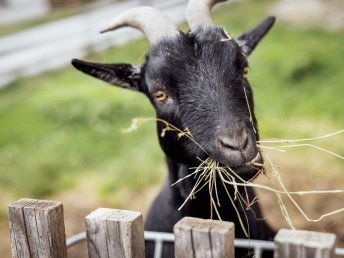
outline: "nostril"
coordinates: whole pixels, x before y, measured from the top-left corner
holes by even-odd
[[[246,148],[248,144],[248,137],[246,132],[244,132],[239,136],[219,136],[219,142],[222,147],[225,148],[233,150],[238,150],[240,151],[246,149]]]
[[[236,149],[235,143],[228,137],[219,137],[219,141],[221,146],[225,148],[234,149]]]
[[[243,150],[247,148],[248,144],[248,138],[247,133],[244,133],[242,140],[242,144],[243,142],[242,147]]]

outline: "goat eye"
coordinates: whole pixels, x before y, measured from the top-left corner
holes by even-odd
[[[157,91],[153,93],[155,94],[153,94],[155,99],[159,102],[163,102],[167,100],[168,96],[167,95],[164,91],[160,90]]]
[[[249,67],[246,66],[243,71],[243,78],[247,79],[248,71],[249,71]]]

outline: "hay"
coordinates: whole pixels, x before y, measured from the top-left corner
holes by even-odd
[[[338,213],[344,212],[344,208],[342,208],[323,214],[317,218],[311,218],[300,206],[296,201],[293,196],[294,195],[335,194],[344,193],[344,190],[297,191],[291,192],[287,190],[279,173],[277,166],[274,165],[270,157],[266,154],[265,156],[268,161],[269,165],[253,163],[256,167],[261,167],[252,180],[246,181],[233,171],[230,167],[222,166],[207,153],[202,146],[195,141],[189,129],[182,130],[164,120],[156,118],[135,118],[128,129],[124,130],[126,132],[131,132],[138,129],[138,127],[144,123],[151,121],[155,121],[163,123],[166,127],[162,130],[161,137],[164,137],[167,131],[178,133],[178,137],[186,137],[192,141],[206,153],[208,158],[204,160],[200,160],[200,165],[195,168],[190,168],[193,172],[173,183],[172,186],[193,177],[196,181],[191,191],[178,210],[182,209],[189,200],[196,198],[197,193],[208,186],[208,190],[210,198],[211,216],[213,218],[213,209],[220,220],[221,218],[218,209],[222,205],[219,200],[217,180],[219,178],[225,190],[229,200],[236,213],[242,229],[247,237],[249,237],[249,230],[247,216],[245,215],[246,222],[244,223],[234,202],[237,201],[243,210],[251,210],[251,206],[259,200],[256,198],[251,201],[241,195],[238,189],[239,185],[245,188],[250,187],[265,190],[275,194],[283,216],[291,228],[295,228],[293,224],[287,208],[282,198],[285,194],[307,222],[318,222],[325,218]],[[312,144],[306,143],[285,145],[269,146],[260,145],[263,143],[291,143],[320,140],[338,135],[344,133],[344,129],[336,132],[317,137],[301,139],[285,140],[262,140],[257,142],[258,148],[264,148],[278,151],[285,152],[285,148],[301,147],[306,146],[328,153],[340,159],[344,159],[341,155]],[[271,182],[271,186],[254,183],[251,181],[263,172]],[[228,191],[227,186],[233,187],[234,191],[234,199]],[[266,173],[267,169],[271,169],[270,174],[277,180],[278,188],[273,179],[269,177],[269,173]],[[244,208],[243,202],[247,206]],[[279,186],[282,190],[278,190]]]
[[[251,111],[251,107],[250,107],[247,95],[245,87],[243,87],[244,92],[247,106],[248,108],[250,120],[254,133],[257,134],[253,121],[252,113]]]

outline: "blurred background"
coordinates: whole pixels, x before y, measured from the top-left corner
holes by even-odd
[[[163,155],[158,145],[154,123],[148,123],[128,135],[121,130],[128,128],[135,117],[154,117],[154,110],[143,95],[113,87],[78,72],[70,64],[71,58],[82,58],[97,62],[113,62],[142,63],[150,44],[134,29],[125,29],[100,36],[99,30],[117,14],[138,5],[151,5],[169,15],[185,31],[189,30],[184,22],[185,0],[163,2],[155,0],[137,1],[79,0],[0,0],[0,257],[10,257],[10,246],[7,219],[7,204],[20,198],[40,198],[58,200],[64,202],[67,237],[83,230],[84,217],[99,206],[137,210],[146,213],[152,200],[157,193],[166,175]],[[256,111],[262,139],[278,138],[293,139],[317,136],[344,129],[344,14],[344,0],[245,0],[226,3],[213,10],[214,21],[235,36],[254,26],[268,15],[277,15],[277,24],[250,57],[250,67],[249,78],[255,94]],[[290,148],[286,153],[268,151],[274,163],[278,168],[289,191],[308,190],[343,189],[344,181],[344,160],[307,147]],[[316,223],[306,222],[296,209],[286,201],[293,222],[297,228],[337,233],[339,246],[344,246],[344,214],[340,213]],[[295,198],[311,218],[316,218],[325,213],[342,208],[344,204],[344,194],[320,195]],[[280,211],[275,195],[259,190],[260,202],[264,209],[266,218],[275,228],[288,227]],[[344,134],[312,143],[344,156]],[[267,176],[261,175],[257,182],[268,183]],[[83,257],[72,253],[69,257]]]

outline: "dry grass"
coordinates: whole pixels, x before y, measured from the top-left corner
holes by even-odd
[[[204,151],[209,157],[204,160],[200,160],[200,165],[195,168],[191,168],[190,174],[178,180],[172,186],[182,181],[192,177],[196,179],[194,186],[187,197],[184,202],[179,208],[179,211],[186,204],[188,200],[195,198],[198,192],[207,187],[210,196],[211,218],[214,211],[219,219],[221,219],[218,209],[221,205],[218,196],[218,178],[227,193],[229,201],[235,210],[237,214],[241,226],[247,237],[249,237],[249,232],[248,223],[243,221],[240,216],[235,201],[245,210],[249,210],[253,203],[259,201],[258,198],[250,201],[247,196],[243,196],[238,190],[238,187],[250,187],[274,193],[277,198],[278,205],[285,220],[291,228],[295,229],[294,224],[284,200],[282,197],[286,196],[306,221],[315,223],[320,221],[327,217],[344,212],[344,208],[339,208],[321,215],[315,218],[306,213],[294,196],[329,194],[339,194],[344,193],[344,190],[324,190],[302,191],[288,191],[280,174],[279,169],[273,162],[271,158],[268,154],[264,154],[265,158],[269,164],[260,164],[254,163],[255,168],[259,167],[257,174],[252,180],[246,181],[233,171],[230,167],[222,166],[207,153],[201,145],[196,142],[188,128],[182,130],[162,119],[150,118],[138,118],[133,120],[132,125],[125,131],[130,132],[137,129],[141,124],[151,121],[157,121],[163,123],[166,127],[162,130],[161,137],[164,137],[167,131],[172,131],[177,132],[179,137],[187,137]],[[332,137],[344,133],[344,129],[336,132],[312,138],[287,140],[264,140],[258,141],[257,147],[284,152],[286,148],[305,147],[310,147],[320,151],[324,152],[342,160],[344,157],[334,152],[310,143],[303,142],[317,141]],[[270,185],[251,182],[259,174],[263,174],[269,179]],[[232,186],[234,190],[233,198],[228,191],[226,186]],[[284,143],[288,145],[262,146],[261,143],[270,144],[277,144]],[[299,142],[303,143],[295,144]]]

